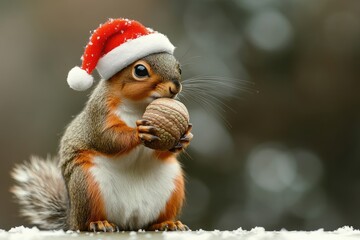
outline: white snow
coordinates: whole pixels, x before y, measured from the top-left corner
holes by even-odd
[[[221,231],[217,230],[211,231],[205,231],[201,230],[190,232],[166,232],[162,234],[164,240],[211,240],[220,239],[233,240],[237,239],[244,240],[325,240],[337,240],[360,239],[360,231],[356,230],[351,227],[346,226],[333,231],[325,231],[321,229],[314,231],[288,231],[284,230],[278,231],[265,231],[265,229],[261,227],[256,227],[248,231],[241,228],[231,231]]]
[[[145,231],[137,232],[101,233],[97,234],[91,233],[84,233],[72,231],[68,231],[64,232],[63,230],[51,231],[42,231],[35,227],[29,228],[22,226],[12,228],[8,231],[0,229],[0,239],[22,240],[25,239],[69,239],[73,238],[80,239],[133,239],[140,239],[183,240],[266,240],[345,240],[360,239],[360,230],[354,229],[353,227],[345,226],[334,231],[325,231],[321,229],[314,231],[289,231],[285,230],[277,231],[267,231],[261,227],[256,227],[250,230],[244,230],[241,228],[231,231],[222,231],[218,230],[210,231],[199,230],[186,232],[147,232]]]
[[[22,240],[23,239],[47,239],[48,237],[69,236],[73,236],[74,233],[68,234],[62,230],[44,231],[39,230],[37,227],[28,228],[23,226],[17,226],[19,227],[14,227],[9,230],[10,231],[0,230],[0,239]]]

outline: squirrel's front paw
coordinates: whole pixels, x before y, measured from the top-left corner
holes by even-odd
[[[193,124],[189,123],[188,128],[184,135],[180,138],[180,141],[171,149],[169,151],[176,153],[181,151],[188,147],[188,146],[193,138],[193,134],[191,133],[192,125]]]
[[[149,125],[149,121],[145,120],[137,120],[136,123],[139,136],[140,140],[146,145],[147,142],[150,142],[161,139],[159,137],[155,135],[156,131],[155,132],[155,127]]]
[[[186,132],[182,135],[178,141],[173,135],[165,131],[155,127],[151,125],[150,121],[144,120],[136,120],[138,134],[141,141],[145,146],[154,149],[162,151],[168,151],[176,153],[181,151],[187,147],[192,139],[194,134],[191,133],[192,125],[193,124],[189,124]]]

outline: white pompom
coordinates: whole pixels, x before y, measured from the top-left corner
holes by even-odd
[[[93,77],[84,70],[77,66],[70,70],[67,77],[67,81],[70,87],[75,90],[78,91],[83,91],[88,89],[92,86],[93,82]]]

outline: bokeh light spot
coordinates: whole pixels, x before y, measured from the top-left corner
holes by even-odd
[[[222,158],[228,154],[233,152],[233,142],[228,131],[223,123],[202,109],[198,109],[191,112],[191,121],[194,127],[193,130],[194,138],[192,142],[191,147],[198,153],[205,157],[198,160],[205,159],[206,163],[210,164],[209,160]]]
[[[292,38],[293,32],[292,27],[287,19],[279,12],[272,9],[266,9],[257,12],[250,20],[247,26],[247,34],[249,39],[254,46],[260,49],[268,51],[274,51],[279,50],[287,46]]]
[[[267,145],[265,146],[260,146],[254,149],[250,154],[247,160],[248,167],[248,171],[250,175],[252,180],[260,187],[269,191],[273,191],[277,192],[283,190],[291,185],[295,179],[297,170],[296,162],[292,155],[287,151],[283,150],[281,147],[276,145],[272,146]]]

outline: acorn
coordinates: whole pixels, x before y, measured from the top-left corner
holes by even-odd
[[[146,141],[145,146],[150,148],[163,151],[173,149],[180,139],[186,132],[188,128],[189,124],[189,114],[187,109],[184,104],[176,100],[168,98],[160,98],[151,102],[147,107],[143,115],[143,119],[148,121],[150,126],[155,127],[154,135],[160,138],[147,143]]]

